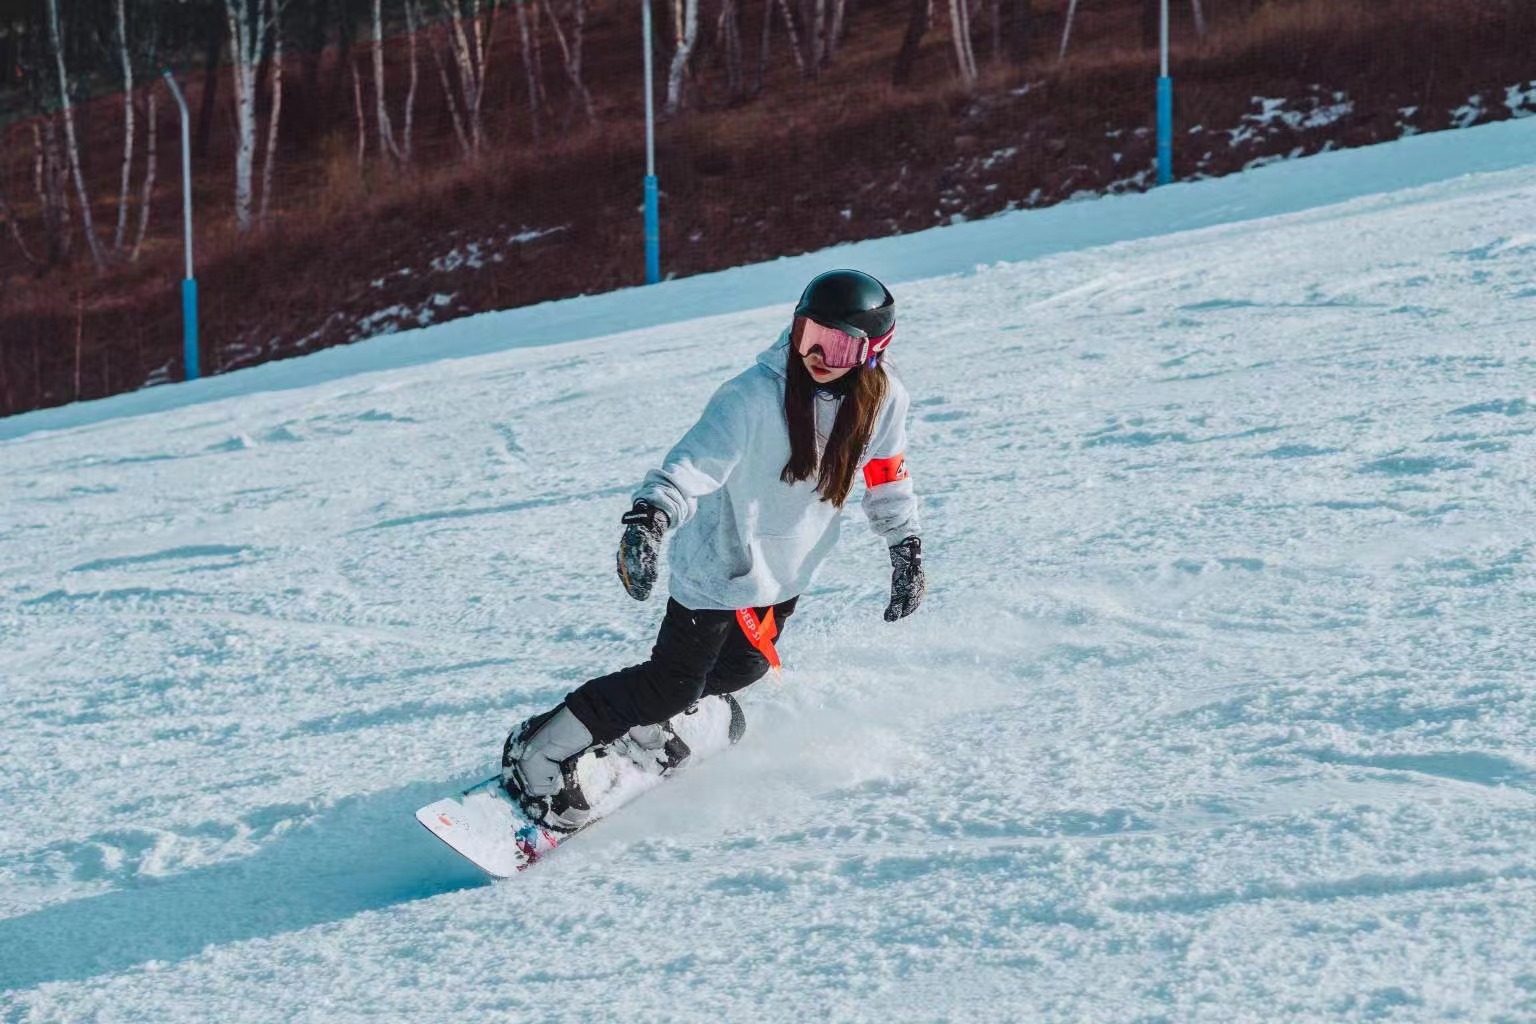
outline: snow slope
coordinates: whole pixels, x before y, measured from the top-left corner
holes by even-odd
[[[216,379],[0,422],[0,803],[0,1019],[6,1021],[870,1021],[1536,1021],[1536,695],[1526,663],[1536,626],[1536,119],[1318,157],[1238,177],[970,224],[657,287],[476,319]],[[750,689],[742,747],[652,794],[523,877],[491,886],[415,825],[413,808],[488,773],[506,728],[590,676],[636,660],[650,645],[661,603],[631,603],[611,577],[617,518],[631,486],[690,423],[714,387],[773,337],[804,277],[831,264],[859,264],[903,282],[897,359],[915,399],[909,462],[923,494],[931,597],[914,619],[880,622],[889,567],[858,515],[785,634],[786,676]]]

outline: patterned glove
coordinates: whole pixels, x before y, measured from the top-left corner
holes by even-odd
[[[891,600],[884,613],[884,620],[893,622],[910,614],[918,608],[925,594],[926,582],[922,566],[920,537],[910,536],[890,548],[890,556],[893,567]]]
[[[629,511],[620,518],[625,527],[617,553],[617,572],[628,594],[636,600],[644,601],[649,597],[657,575],[660,543],[670,521],[666,513],[643,500],[637,500]]]

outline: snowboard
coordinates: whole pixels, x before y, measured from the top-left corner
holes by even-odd
[[[734,744],[744,732],[745,720],[739,705],[731,695],[710,695],[662,724],[636,728],[613,742],[584,751],[567,773],[591,811],[585,823],[574,831],[557,831],[531,819],[502,786],[499,775],[464,790],[458,797],[443,798],[419,809],[415,816],[423,826],[459,854],[494,878],[509,878],[531,866],[606,817],[680,771],[685,770]]]

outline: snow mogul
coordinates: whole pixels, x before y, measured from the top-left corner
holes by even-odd
[[[729,703],[732,742],[745,724],[732,695],[779,665],[773,642],[839,536],[840,514],[860,470],[867,486],[861,502],[872,530],[887,541],[893,573],[884,619],[892,623],[916,611],[925,593],[916,498],[904,458],[908,393],[885,362],[895,327],[895,299],[882,283],[866,273],[844,269],[820,274],[805,287],[788,328],[751,366],[718,388],[696,423],[640,485],[623,517],[616,573],[631,598],[648,600],[655,583],[663,537],[672,530],[670,596],[649,661],[583,683],[555,707],[520,724],[509,735],[502,758],[502,785],[530,818],[557,832],[575,832],[593,816],[577,785],[573,766],[584,752],[623,740],[625,749],[653,750],[665,768],[688,755],[670,721],[712,695]]]

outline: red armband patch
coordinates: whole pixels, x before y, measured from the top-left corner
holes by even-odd
[[[888,483],[903,480],[909,477],[903,452],[894,456],[882,459],[871,459],[863,468],[864,479],[867,487],[871,488]]]

